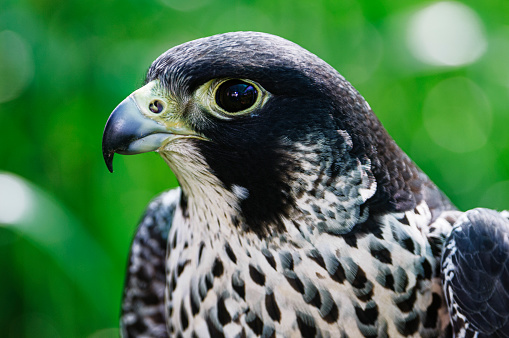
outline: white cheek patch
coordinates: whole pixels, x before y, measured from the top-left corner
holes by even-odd
[[[247,188],[239,186],[234,184],[232,187],[232,191],[235,196],[240,200],[244,200],[248,198],[249,196],[249,191]]]

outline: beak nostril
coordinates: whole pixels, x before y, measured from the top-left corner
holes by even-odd
[[[114,153],[123,154],[134,154],[156,150],[168,135],[166,127],[149,118],[141,112],[134,98],[130,95],[119,104],[110,115],[107,122],[103,134],[102,147],[103,157],[108,168],[111,172]],[[164,111],[164,103],[160,101],[158,106],[154,99],[154,107]]]
[[[164,107],[163,103],[159,100],[153,100],[149,105],[149,109],[152,113],[156,114],[160,114],[163,111]]]

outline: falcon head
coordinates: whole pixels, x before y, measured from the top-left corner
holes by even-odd
[[[370,208],[370,213],[413,208],[420,198],[423,176],[389,137],[361,95],[334,69],[318,57],[297,45],[277,36],[253,32],[236,32],[217,35],[188,42],[170,49],[155,60],[148,71],[145,85],[130,95],[115,108],[106,125],[103,137],[103,156],[111,172],[114,153],[129,154],[157,151],[166,160],[181,184],[184,196],[198,208],[213,209],[220,201],[236,214],[233,223],[241,223],[249,230],[259,233],[280,229],[282,218],[291,218],[294,208],[304,209],[304,214],[318,213],[314,200],[346,200],[351,204],[340,206],[347,211],[350,206],[355,206],[356,220],[345,220],[341,226],[323,225],[324,229],[339,233],[349,232]]]

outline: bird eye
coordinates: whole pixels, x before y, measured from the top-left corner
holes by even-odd
[[[163,103],[159,100],[153,100],[149,105],[149,109],[152,113],[157,114],[161,113],[163,111],[164,107]]]
[[[258,92],[255,86],[240,80],[228,80],[220,85],[216,92],[216,103],[224,110],[231,113],[242,111],[251,107],[257,100],[258,96]]]

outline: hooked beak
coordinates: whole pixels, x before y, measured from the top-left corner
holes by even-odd
[[[134,98],[130,95],[117,106],[110,116],[106,124],[103,135],[102,145],[103,157],[110,172],[113,172],[112,164],[114,153],[125,154],[136,154],[153,151],[159,148],[162,144],[170,135],[165,126],[143,115],[137,105]]]
[[[163,109],[161,112],[154,113],[149,110],[149,104],[155,100],[162,102],[165,100],[153,92],[153,88],[157,85],[156,81],[152,81],[143,87],[134,92],[125,99],[114,109],[107,122],[103,133],[102,146],[102,150],[104,159],[109,171],[113,172],[112,166],[114,153],[127,155],[143,153],[157,150],[166,143],[165,140],[183,137],[192,137],[204,139],[186,125],[186,123],[169,108],[167,104],[162,105]]]

